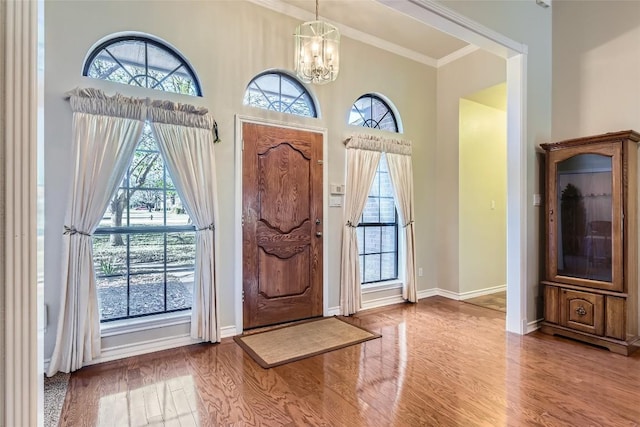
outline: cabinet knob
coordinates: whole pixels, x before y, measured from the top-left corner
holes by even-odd
[[[586,311],[582,306],[579,306],[575,311],[579,316],[583,316],[586,315],[587,312]]]

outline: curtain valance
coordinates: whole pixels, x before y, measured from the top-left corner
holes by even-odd
[[[65,94],[65,98],[69,100],[73,111],[76,112],[142,120],[148,120],[154,123],[174,124],[180,126],[200,128],[214,131],[214,142],[219,142],[217,124],[206,108],[164,100],[153,100],[149,98],[141,98],[127,97],[117,93],[112,96],[106,95],[102,90],[93,88],[77,88]]]
[[[396,154],[411,156],[412,152],[411,141],[366,134],[353,134],[344,141],[346,148],[351,149],[358,149]]]

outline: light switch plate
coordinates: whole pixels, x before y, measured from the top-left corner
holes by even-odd
[[[342,205],[342,196],[338,195],[337,196],[333,195],[329,197],[329,206],[332,207],[341,207]]]

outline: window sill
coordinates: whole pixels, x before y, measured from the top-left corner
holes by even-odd
[[[191,321],[191,310],[188,311],[162,314],[140,318],[125,319],[101,324],[101,337],[115,336],[124,334],[160,328],[188,323]]]
[[[395,279],[397,280],[391,280],[383,282],[379,282],[370,284],[365,284],[361,285],[361,291],[362,295],[395,289],[401,289],[404,285],[403,281]]]

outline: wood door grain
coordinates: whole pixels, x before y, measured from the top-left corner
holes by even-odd
[[[243,123],[243,310],[244,328],[252,328],[318,316],[322,316],[322,223],[322,134],[312,132],[248,123]]]

